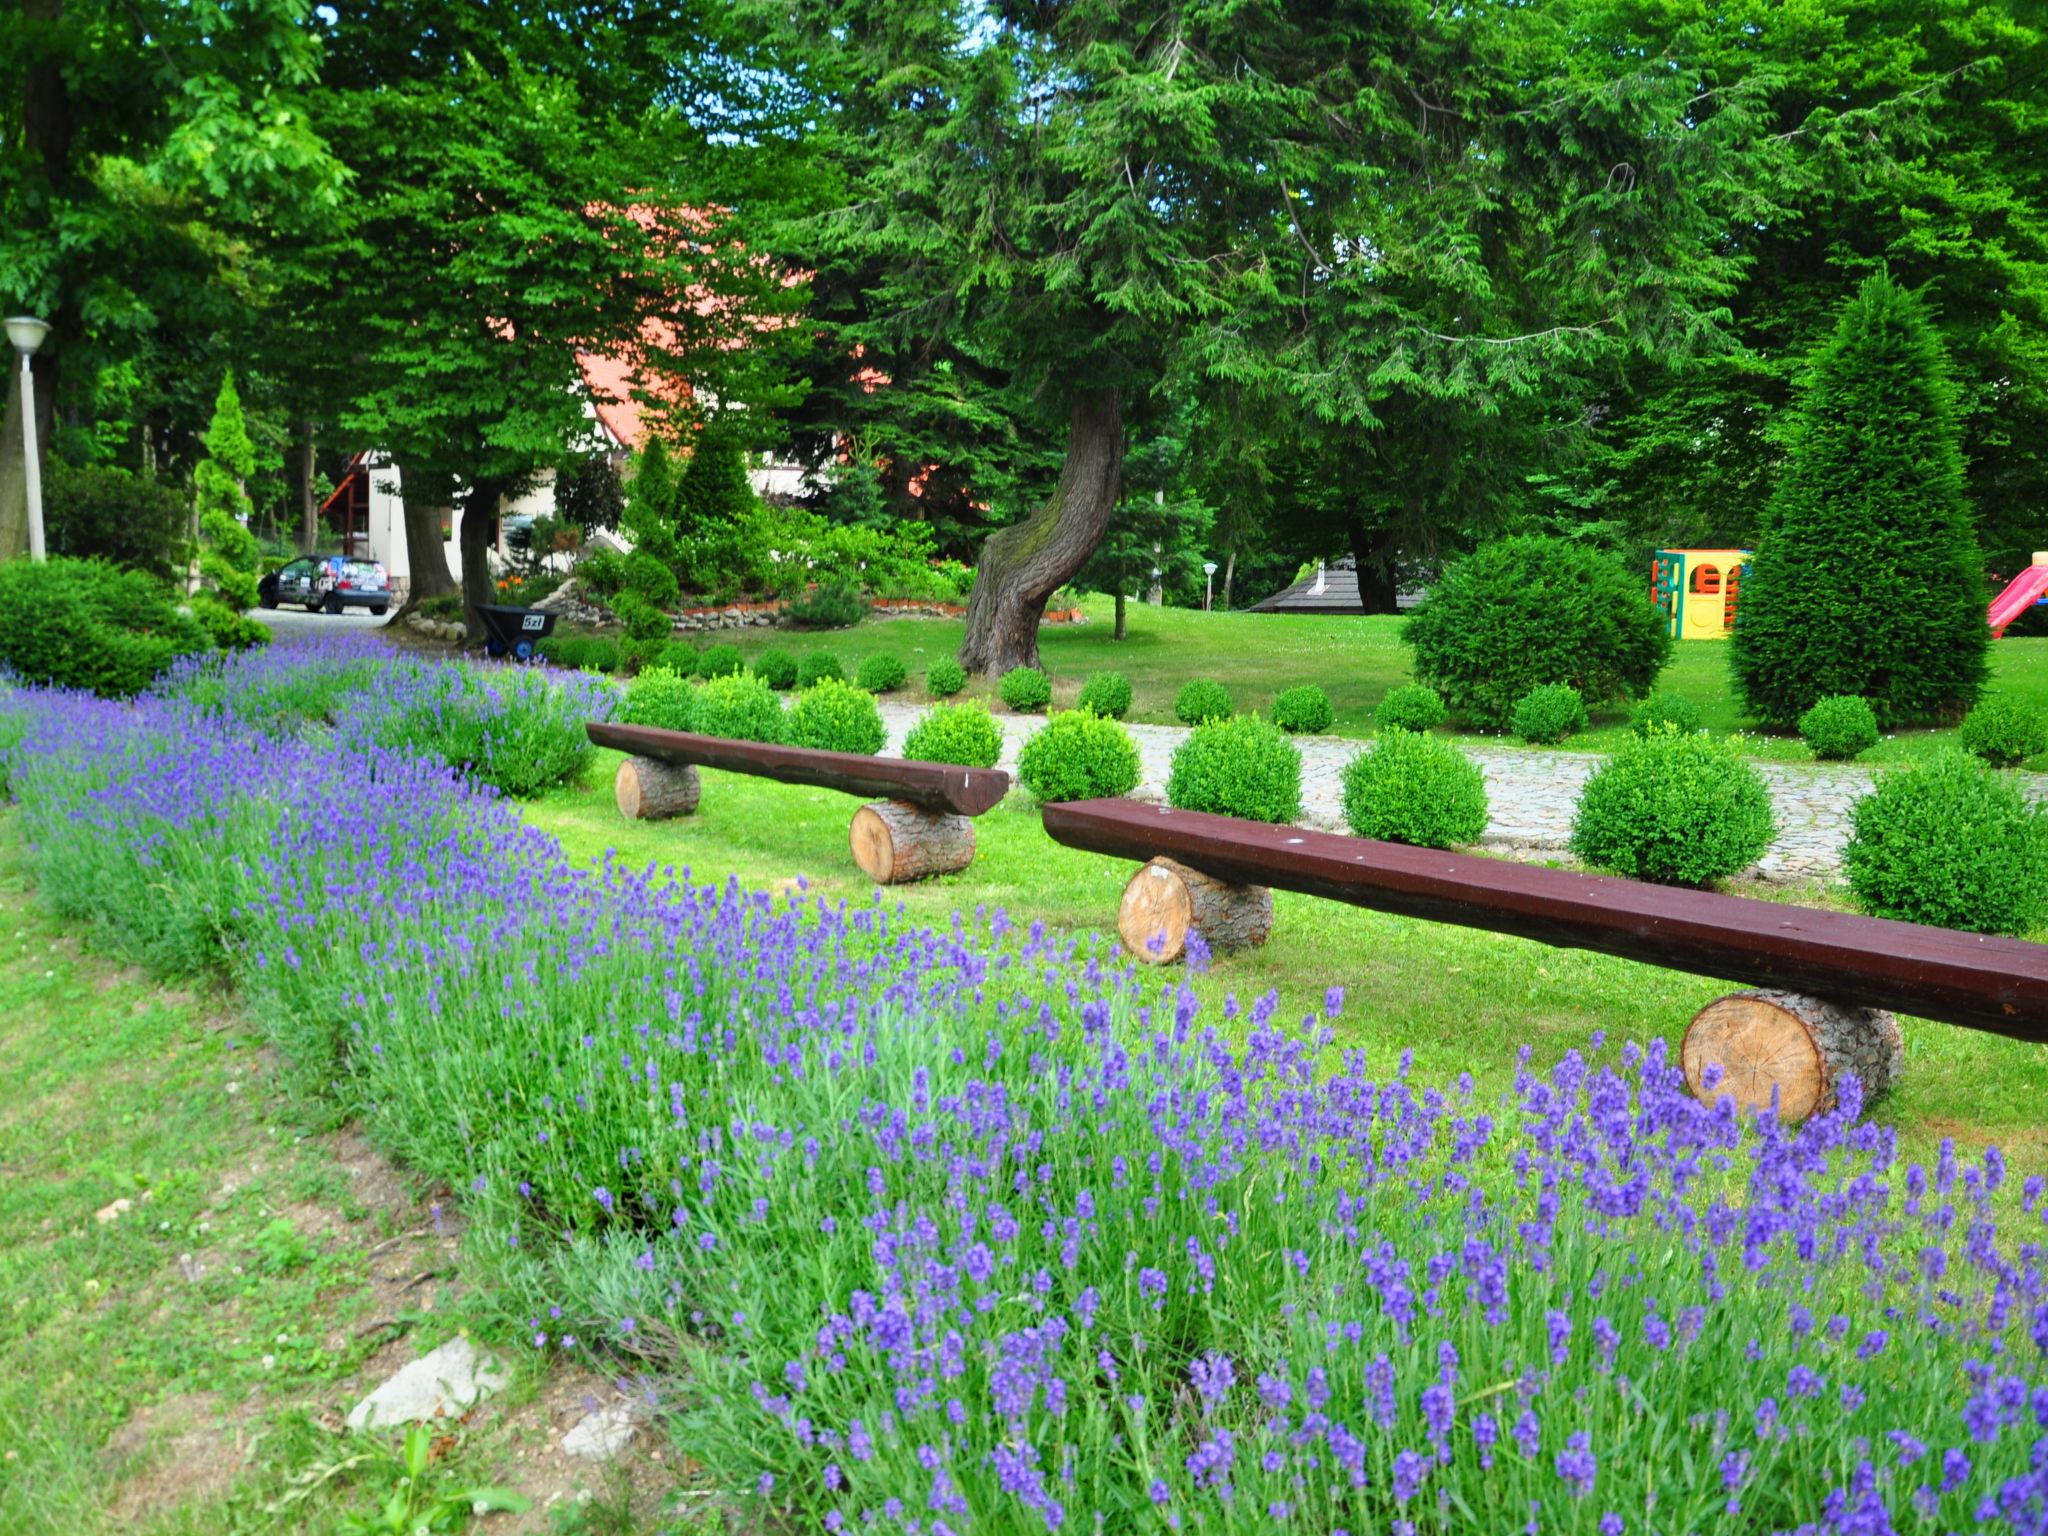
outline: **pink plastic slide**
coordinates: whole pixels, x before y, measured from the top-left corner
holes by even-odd
[[[2016,620],[2035,600],[2048,590],[2048,565],[2034,563],[2015,577],[1989,606],[1988,619],[1994,637],[2001,637],[2006,627]]]

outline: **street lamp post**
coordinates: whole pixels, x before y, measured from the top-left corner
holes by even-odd
[[[1218,567],[1215,561],[1204,561],[1203,566],[1205,574],[1205,595],[1204,608],[1206,612],[1211,610],[1213,593],[1213,576]]]
[[[5,319],[6,335],[21,356],[21,392],[25,443],[25,479],[30,559],[40,562],[46,558],[32,367],[31,358],[47,335],[50,326],[33,317],[19,316]]]

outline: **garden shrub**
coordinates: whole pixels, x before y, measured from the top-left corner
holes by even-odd
[[[1396,728],[1381,731],[1372,745],[1347,763],[1342,780],[1344,813],[1350,828],[1359,836],[1426,847],[1445,848],[1476,843],[1484,834],[1488,820],[1488,803],[1481,769],[1450,742],[1418,731]]]
[[[1274,697],[1271,712],[1273,723],[1291,734],[1318,734],[1328,729],[1334,722],[1334,712],[1326,693],[1321,687],[1314,685],[1299,685],[1282,691]]]
[[[1004,733],[982,701],[974,700],[934,706],[923,713],[907,733],[902,752],[903,758],[983,768],[994,767],[1000,757]]]
[[[625,558],[623,576],[623,592],[637,594],[659,610],[676,607],[680,597],[680,588],[674,573],[666,563],[644,550],[636,550]]]
[[[1082,709],[1072,709],[1054,715],[1022,745],[1018,765],[1018,779],[1043,803],[1129,795],[1139,782],[1140,766],[1137,748],[1122,724]]]
[[[1774,814],[1765,782],[1733,742],[1700,733],[1685,734],[1666,729],[1627,742],[1583,787],[1574,820],[1570,845],[1578,856],[1598,868],[1658,883],[1704,886],[1750,867],[1768,849],[1775,832]]]
[[[1210,719],[1195,727],[1173,754],[1167,790],[1168,803],[1176,807],[1271,823],[1291,823],[1300,813],[1300,751],[1277,726],[1255,714]]]
[[[141,692],[179,656],[210,651],[210,637],[197,618],[180,610],[168,586],[143,572],[121,569],[99,561],[53,558],[41,563],[19,559],[0,564],[0,665],[21,680],[124,698]]]
[[[886,731],[874,696],[863,688],[839,679],[823,678],[799,694],[789,710],[787,739],[795,745],[825,750],[873,755],[880,751],[886,739]]]
[[[621,674],[636,674],[653,666],[664,647],[665,642],[659,639],[637,639],[627,638],[619,642],[619,666]]]
[[[1229,718],[1234,712],[1234,703],[1229,692],[1223,685],[1209,681],[1195,680],[1183,685],[1176,695],[1173,708],[1176,719],[1184,725],[1195,726],[1207,720]]]
[[[654,665],[686,677],[697,675],[700,664],[700,654],[696,645],[684,640],[672,639],[663,644],[655,658]]]
[[[1876,716],[1867,700],[1853,695],[1839,695],[1818,699],[1800,718],[1798,724],[1800,735],[1816,758],[1827,760],[1851,760],[1878,743],[1880,733]]]
[[[1843,852],[1843,867],[1857,904],[1874,915],[1968,931],[2024,936],[2048,920],[2048,885],[2041,877],[2048,864],[2048,812],[2030,802],[2014,782],[1956,748],[1946,748],[1920,765],[1881,773],[1874,789],[1853,807],[1851,836]]]
[[[619,718],[624,722],[678,731],[694,731],[696,688],[685,676],[661,667],[654,667],[639,674],[628,686]]]
[[[577,665],[581,671],[609,674],[616,673],[621,665],[621,650],[619,642],[614,637],[603,635],[585,636]]]
[[[857,668],[856,681],[860,687],[876,694],[891,692],[901,687],[907,678],[907,669],[901,658],[886,654],[873,654],[863,659]]]
[[[966,681],[966,672],[955,659],[942,657],[930,663],[926,675],[926,691],[934,697],[948,698],[957,694],[964,688]]]
[[[826,678],[844,680],[845,674],[841,662],[834,653],[822,650],[814,650],[804,654],[800,659],[797,682],[798,688],[807,688]]]
[[[784,741],[786,727],[783,709],[775,694],[761,680],[736,672],[724,672],[712,677],[697,688],[693,729],[702,734],[760,742]]]
[[[799,672],[798,660],[793,653],[778,647],[771,647],[761,652],[755,659],[752,669],[755,675],[769,687],[778,691],[787,691],[797,685]]]
[[[1513,718],[1513,727],[1517,736],[1532,744],[1556,744],[1584,729],[1587,722],[1585,707],[1578,690],[1567,684],[1546,684],[1533,689],[1517,703]]]
[[[795,627],[806,629],[837,629],[855,626],[870,613],[870,605],[857,587],[847,583],[836,583],[811,589],[785,602],[782,617]]]
[[[1051,698],[1051,684],[1046,674],[1036,667],[1022,666],[1011,670],[1003,675],[998,686],[998,694],[1004,704],[1014,711],[1022,713],[1040,712],[1046,708]]]
[[[670,617],[639,592],[628,589],[612,599],[612,611],[620,622],[627,637],[635,641],[659,642],[672,633],[673,626]]]
[[[1987,672],[1989,633],[1974,510],[1968,498],[1951,384],[1940,335],[1922,300],[1883,272],[1865,279],[1814,356],[1755,554],[1739,591],[1739,621],[1731,640],[1731,671],[1748,711],[1769,725],[1790,725],[1823,696],[1861,695],[1884,723],[1951,718],[1977,699]]]
[[[59,456],[43,466],[48,555],[101,560],[171,580],[185,538],[190,510],[182,489],[169,477],[134,473],[109,465],[74,466]]]
[[[201,541],[198,564],[203,584],[226,614],[201,620],[237,648],[250,642],[229,623],[258,604],[260,548],[249,526],[255,508],[243,486],[256,469],[256,454],[248,432],[232,369],[224,374],[214,413],[203,441],[208,453],[193,469],[194,505]]]
[[[1631,731],[1640,738],[1663,728],[1689,734],[1703,728],[1704,720],[1700,706],[1688,696],[1664,690],[1656,690],[1639,702],[1631,712]]]
[[[1374,712],[1375,730],[1429,731],[1448,719],[1448,709],[1435,688],[1413,683],[1398,686],[1387,693]]]
[[[707,679],[739,675],[745,672],[744,658],[738,647],[730,643],[718,643],[707,648],[698,656],[697,672],[700,677]]]
[[[214,646],[225,651],[243,650],[267,645],[273,636],[267,626],[232,607],[213,592],[203,591],[190,598],[190,614],[207,633]]]
[[[1128,712],[1133,698],[1133,690],[1127,678],[1119,672],[1109,671],[1093,675],[1084,682],[1078,697],[1078,706],[1106,718],[1122,720]]]
[[[542,659],[557,666],[569,669],[579,668],[586,644],[586,637],[572,633],[557,633],[546,637],[536,644],[536,654]]]
[[[609,598],[622,590],[625,583],[625,563],[622,557],[609,550],[599,549],[576,564],[573,573],[583,590],[600,599]]]
[[[1959,735],[1962,747],[1995,767],[2013,767],[2048,749],[2048,724],[2038,712],[2003,699],[1993,699],[1978,705],[1963,721]]]
[[[518,667],[481,669],[442,663],[397,662],[386,667],[373,685],[340,702],[335,737],[349,748],[372,744],[397,752],[433,756],[461,774],[513,797],[529,797],[577,775],[595,754],[584,729],[587,721],[613,719],[620,702],[619,690],[607,681]]]
[[[1650,601],[1642,574],[1575,540],[1537,536],[1497,539],[1447,567],[1434,589],[1402,627],[1401,638],[1414,649],[1416,679],[1437,689],[1448,706],[1485,730],[1505,727],[1522,696],[1543,684],[1568,683],[1595,706],[1648,692],[1674,645],[1665,614]]]

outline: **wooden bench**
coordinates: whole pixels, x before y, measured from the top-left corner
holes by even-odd
[[[1008,791],[1010,777],[1002,771],[752,742],[642,726],[589,722],[585,728],[591,742],[630,754],[615,776],[615,799],[621,813],[632,819],[663,819],[695,811],[701,792],[697,768],[706,767],[881,799],[856,811],[851,828],[851,848],[857,865],[879,884],[901,883],[967,867],[976,851],[972,820],[997,805]]]
[[[1098,853],[1148,861],[1125,889],[1119,934],[1137,957],[1158,964],[1178,957],[1192,927],[1215,949],[1262,940],[1270,930],[1271,889],[1278,888],[1413,917],[1484,929],[1741,983],[1753,989],[1712,1001],[1691,1020],[1680,1049],[1687,1082],[1703,1101],[1730,1094],[1745,1112],[1769,1106],[1775,1092],[1782,1118],[1794,1121],[1833,1104],[1838,1076],[1853,1070],[1873,1099],[1897,1079],[1904,1059],[1895,1011],[2037,1043],[2048,1042],[2048,945],[1311,831],[1115,800],[1046,804],[1043,825],[1057,842]],[[1713,1063],[1723,1072],[1710,1093],[1703,1079]]]

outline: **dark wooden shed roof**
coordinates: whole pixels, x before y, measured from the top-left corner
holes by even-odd
[[[1247,611],[1310,614],[1356,614],[1362,612],[1354,561],[1347,556],[1329,564],[1322,571],[1322,590],[1317,592],[1318,574],[1312,571],[1286,588],[1251,606]],[[1406,610],[1421,600],[1422,592],[1402,590],[1397,595],[1397,606]]]

